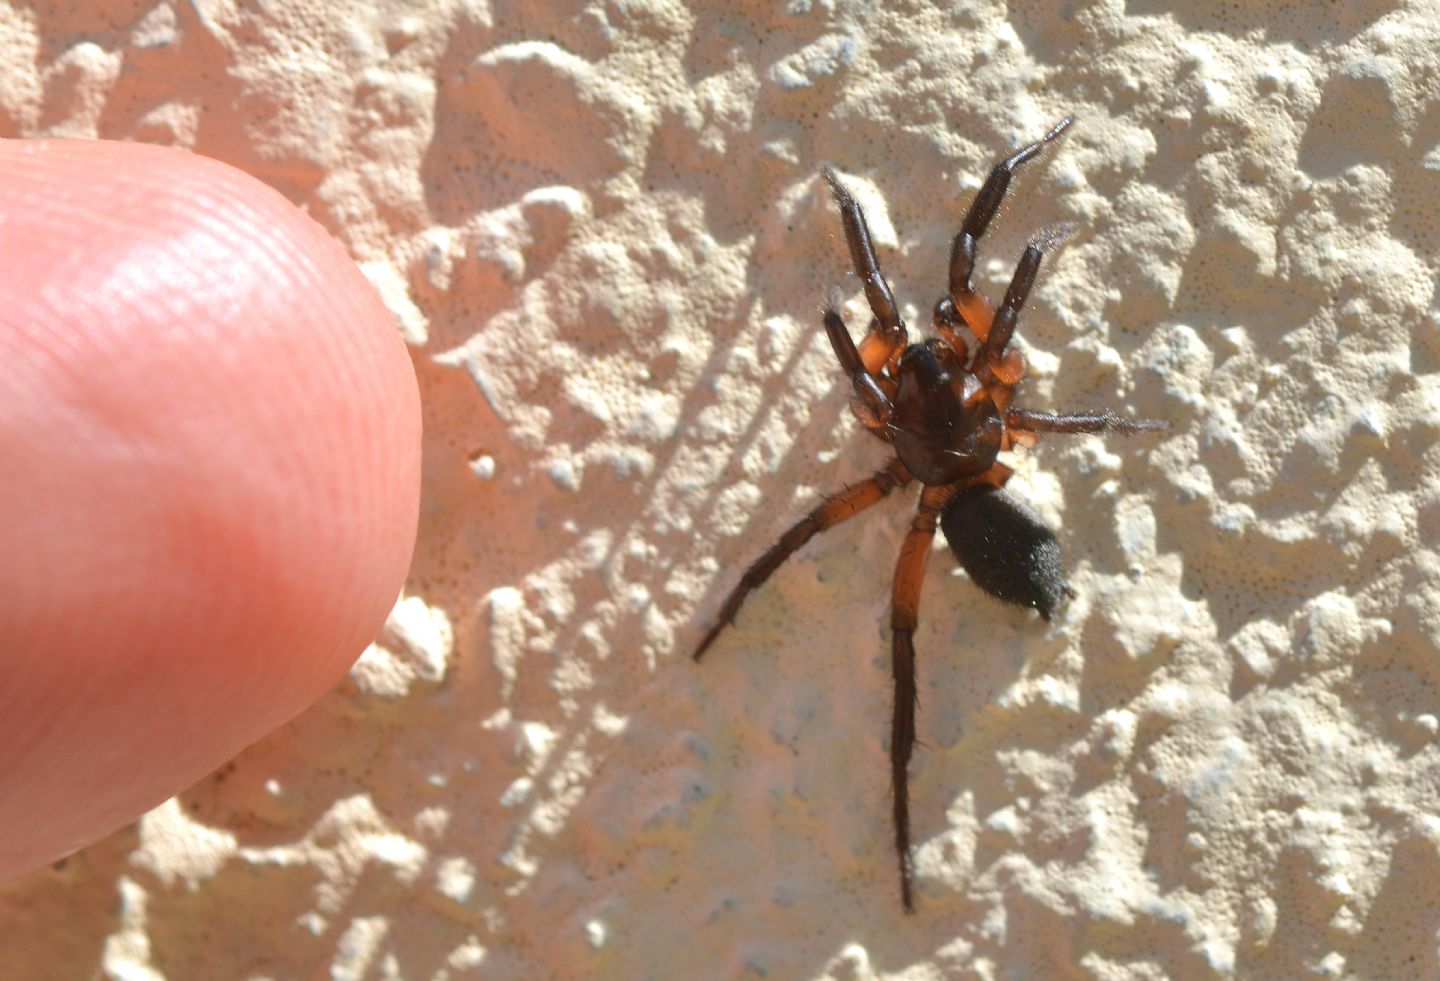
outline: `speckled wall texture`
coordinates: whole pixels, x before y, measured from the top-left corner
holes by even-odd
[[[173,144],[235,164],[279,189],[342,241],[378,288],[411,347],[425,405],[424,500],[415,564],[387,628],[338,691],[185,794],[64,863],[0,888],[0,942],[7,978],[988,978],[1439,977],[1440,851],[1440,5],[1428,2],[876,2],[668,0],[247,5],[243,2],[0,5],[0,135],[101,137]],[[978,592],[937,542],[917,633],[921,743],[911,770],[918,913],[902,916],[894,880],[888,768],[890,575],[913,505],[908,493],[809,544],[759,591],[698,667],[687,658],[745,565],[827,492],[883,466],[888,452],[856,426],[817,312],[833,282],[857,331],[868,318],[819,169],[830,162],[867,207],[883,265],[911,325],[928,325],[963,208],[993,161],[1069,112],[1075,128],[1022,176],[984,245],[977,280],[998,297],[1030,232],[1063,221],[1078,231],[1046,264],[1017,334],[1030,365],[1023,404],[1041,409],[1106,407],[1172,421],[1165,435],[1052,437],[1014,456],[1011,489],[1057,529],[1076,594],[1050,624]]]

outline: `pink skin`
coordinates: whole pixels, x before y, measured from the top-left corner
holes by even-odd
[[[271,189],[228,166],[188,153],[143,145],[76,141],[0,141],[0,882],[53,860],[135,819],[305,708],[337,680],[378,631],[404,580],[416,535],[421,417],[414,372],[392,319],[347,254],[314,222]]]

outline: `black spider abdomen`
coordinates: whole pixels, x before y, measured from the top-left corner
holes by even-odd
[[[1056,538],[1033,511],[1003,490],[988,484],[977,484],[959,493],[942,514],[939,524],[955,556],[975,584],[1005,602],[1034,608],[1047,620],[1069,591]]]

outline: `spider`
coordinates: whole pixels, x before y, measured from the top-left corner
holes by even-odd
[[[998,309],[971,285],[978,244],[1003,200],[1016,168],[1037,156],[1069,128],[1074,118],[1066,115],[1041,138],[998,162],[972,203],[951,248],[948,291],[934,306],[935,337],[913,344],[877,261],[863,211],[831,168],[822,168],[839,210],[852,263],[874,317],[858,348],[838,311],[838,290],[833,288],[823,312],[823,324],[836,358],[854,388],[850,407],[867,431],[893,447],[896,459],[864,481],[828,497],[789,530],[745,571],[692,656],[699,661],[726,625],[731,624],[745,599],[811,538],[873,506],[896,489],[920,482],[919,506],[901,548],[893,579],[891,620],[894,696],[890,744],[894,835],[902,905],[914,912],[907,771],[915,741],[916,684],[914,640],[922,582],[937,524],[962,567],[978,587],[1003,601],[1033,608],[1047,621],[1061,600],[1074,595],[1065,578],[1057,538],[1030,509],[1003,489],[1013,471],[996,456],[1015,445],[1033,447],[1041,432],[1131,434],[1168,428],[1164,421],[1130,418],[1105,410],[1055,413],[1018,408],[1011,403],[1025,370],[1021,354],[1009,346],[1021,310],[1033,286],[1044,253],[1068,234],[1069,228],[1050,229],[1030,239]],[[959,330],[963,325],[976,340],[974,352]]]

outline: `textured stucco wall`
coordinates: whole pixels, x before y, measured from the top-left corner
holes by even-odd
[[[1440,975],[1440,311],[1440,6],[1428,2],[1126,3],[562,2],[466,3],[0,5],[0,135],[105,137],[178,144],[246,168],[302,205],[350,249],[396,314],[421,380],[427,424],[423,519],[412,577],[386,631],[340,690],[185,794],[64,863],[0,888],[0,945],[10,978],[906,977],[1416,977]],[[887,775],[889,578],[910,505],[894,500],[807,547],[759,593],[699,668],[686,658],[742,568],[826,491],[862,477],[887,458],[854,424],[816,313],[828,283],[845,283],[852,326],[866,321],[818,168],[832,162],[861,196],[907,319],[922,326],[944,280],[949,236],[992,161],[1071,111],[1077,127],[1022,179],[985,243],[980,280],[998,294],[1029,232],[1065,220],[1079,231],[1045,267],[1018,334],[1032,366],[1024,403],[1037,408],[1115,407],[1173,421],[1163,437],[1050,439],[1020,456],[1013,488],[1057,527],[1078,595],[1049,626],[974,590],[937,543],[918,631],[922,744],[911,772],[920,908],[902,917],[893,880]]]

